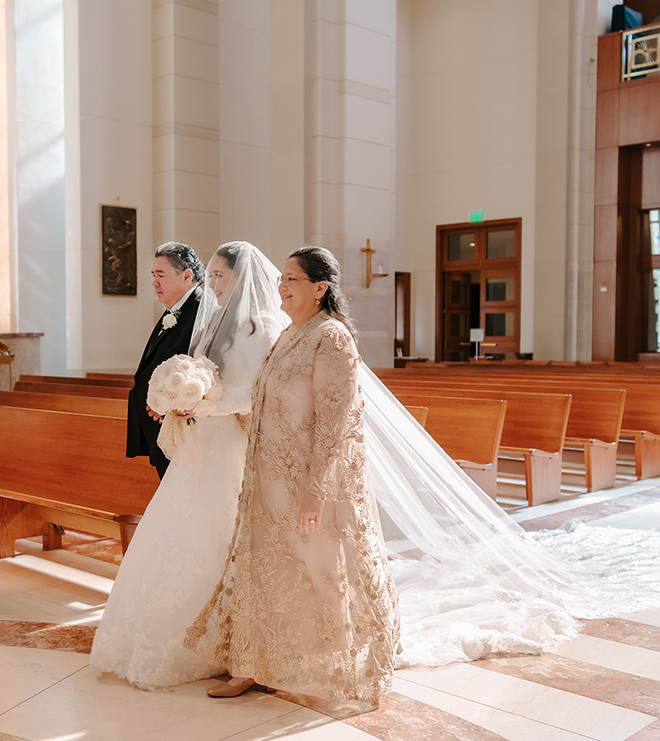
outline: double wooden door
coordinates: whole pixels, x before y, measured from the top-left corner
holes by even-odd
[[[484,338],[480,348],[480,354],[488,353],[511,358],[519,351],[520,335],[520,294],[519,277],[521,221],[519,220],[488,222],[478,225],[466,224],[438,227],[436,347],[436,361],[446,360],[467,361],[476,349],[470,338],[470,329],[483,329]]]

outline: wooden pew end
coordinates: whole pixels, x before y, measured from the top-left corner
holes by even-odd
[[[120,525],[120,531],[122,550],[122,555],[125,554],[137,527],[141,519],[141,515],[115,515],[114,520]]]

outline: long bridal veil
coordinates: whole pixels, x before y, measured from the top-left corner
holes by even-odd
[[[527,534],[453,462],[363,363],[360,378],[365,405],[364,418],[368,464],[379,509],[385,546],[400,598],[402,635],[399,665],[437,665],[495,655],[534,654],[560,640],[577,634],[580,619],[611,616],[660,605],[660,533],[593,527],[571,521],[561,530]]]

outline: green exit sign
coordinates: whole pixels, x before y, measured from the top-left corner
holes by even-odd
[[[474,211],[470,213],[470,222],[473,223],[483,222],[484,218],[484,211]]]

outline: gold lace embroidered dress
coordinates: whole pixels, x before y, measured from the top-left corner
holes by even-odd
[[[215,665],[226,667],[233,676],[248,676],[265,685],[331,699],[371,699],[390,687],[399,630],[396,591],[381,548],[375,507],[369,497],[362,420],[362,405],[357,380],[359,357],[352,337],[344,326],[321,312],[297,331],[285,330],[257,377],[253,390],[253,407],[244,482],[233,541],[223,577],[210,601],[190,628],[184,645]],[[301,497],[305,489],[326,497],[321,530],[308,535],[298,533],[297,523]]]

